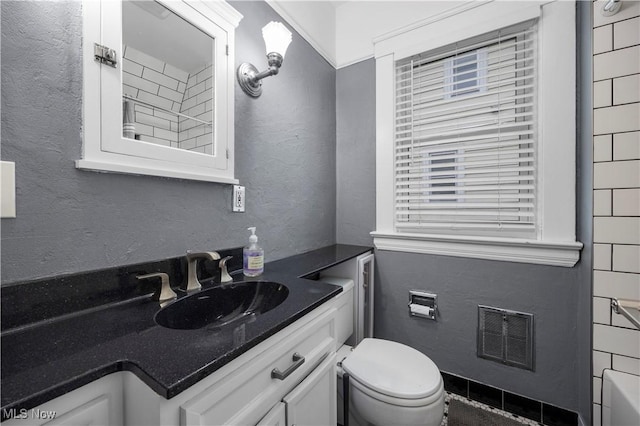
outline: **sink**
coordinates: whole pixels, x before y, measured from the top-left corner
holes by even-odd
[[[243,320],[254,320],[257,316],[273,309],[279,305],[288,297],[289,291],[287,287],[279,283],[268,281],[251,281],[226,284],[216,287],[209,288],[187,296],[174,302],[157,312],[154,319],[157,324],[163,327],[174,329],[198,329],[203,327],[218,328]]]

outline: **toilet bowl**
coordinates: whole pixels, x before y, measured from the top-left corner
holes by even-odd
[[[414,349],[399,343],[379,339],[365,338],[342,362],[342,368],[350,377],[350,408],[356,412],[355,418],[363,420],[367,423],[378,425],[437,425],[441,423],[444,411],[444,386],[439,370],[427,356]]]
[[[338,367],[338,424],[345,424],[344,416],[349,415],[349,426],[390,425],[439,426],[442,420],[444,412],[444,385],[439,370],[433,361],[424,354],[406,345],[388,340],[365,337],[368,325],[363,323],[362,304],[357,301],[367,300],[361,294],[357,294],[359,289],[352,279],[329,276],[322,276],[320,280],[344,287],[342,292],[338,297],[340,301],[336,323],[336,333],[339,346],[337,351]],[[345,372],[349,374],[349,398],[348,405],[349,413],[343,413],[342,389],[343,385],[342,377]],[[342,344],[349,339],[353,347]],[[369,299],[367,305],[372,306],[372,300]],[[369,282],[368,289],[372,292],[372,286]],[[369,321],[373,321],[372,315],[368,315]]]

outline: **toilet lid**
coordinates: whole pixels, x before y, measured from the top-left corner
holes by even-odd
[[[424,398],[433,394],[439,389],[441,378],[439,370],[430,358],[418,351],[408,346],[398,343],[381,339],[365,338],[342,363],[343,368],[359,382],[375,391],[392,397],[408,399]]]

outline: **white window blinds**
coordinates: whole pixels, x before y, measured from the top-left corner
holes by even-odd
[[[505,232],[516,235],[534,232],[536,228],[536,25],[534,21],[440,49],[396,61],[395,156],[395,227],[399,232],[421,233],[442,232],[453,229],[463,229],[470,233]]]

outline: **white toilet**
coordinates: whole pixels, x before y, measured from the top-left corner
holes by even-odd
[[[444,384],[438,368],[429,357],[410,347],[399,343],[385,340],[363,337],[371,333],[373,322],[372,300],[365,302],[366,298],[355,287],[352,279],[341,278],[330,276],[322,276],[320,280],[343,286],[343,292],[338,296],[339,306],[336,333],[339,347],[337,351],[338,367],[338,423],[344,425],[343,400],[343,373],[349,373],[349,426],[379,425],[406,425],[437,426],[441,424],[444,411]]]

